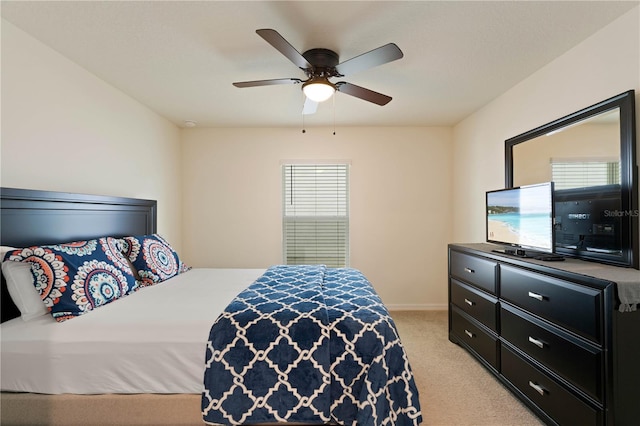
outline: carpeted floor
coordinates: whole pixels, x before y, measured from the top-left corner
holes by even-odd
[[[435,426],[478,426],[482,425],[501,426],[538,426],[543,424],[530,410],[521,403],[494,377],[462,348],[448,340],[448,322],[447,311],[395,311],[391,313],[407,352],[419,391],[424,425]]]

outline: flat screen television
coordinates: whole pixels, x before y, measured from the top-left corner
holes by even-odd
[[[549,254],[554,252],[554,189],[553,182],[544,183],[490,191],[486,192],[486,241],[504,246],[504,250],[496,250],[504,253],[527,257],[535,257],[541,254]]]
[[[559,253],[607,262],[619,260],[623,254],[622,223],[624,212],[621,205],[621,186],[617,184],[558,190],[554,192],[555,210],[555,236],[556,252]]]

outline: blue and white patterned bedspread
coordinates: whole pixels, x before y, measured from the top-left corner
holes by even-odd
[[[244,424],[273,422],[334,423],[345,425],[418,425],[422,420],[417,390],[408,360],[393,321],[378,295],[363,274],[352,268],[329,268],[322,266],[290,266],[280,265],[269,268],[264,275],[235,298],[212,326],[207,346],[202,411],[205,422],[216,424]]]

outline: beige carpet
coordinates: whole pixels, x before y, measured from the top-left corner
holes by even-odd
[[[447,311],[395,311],[391,312],[408,355],[419,391],[424,425],[441,426],[487,425],[496,426],[504,425],[513,426],[538,426],[543,424],[531,411],[522,404],[494,377],[462,348],[448,340],[448,322]]]

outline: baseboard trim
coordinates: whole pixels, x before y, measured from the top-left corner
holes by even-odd
[[[385,304],[388,310],[391,311],[440,311],[449,309],[447,304]]]

